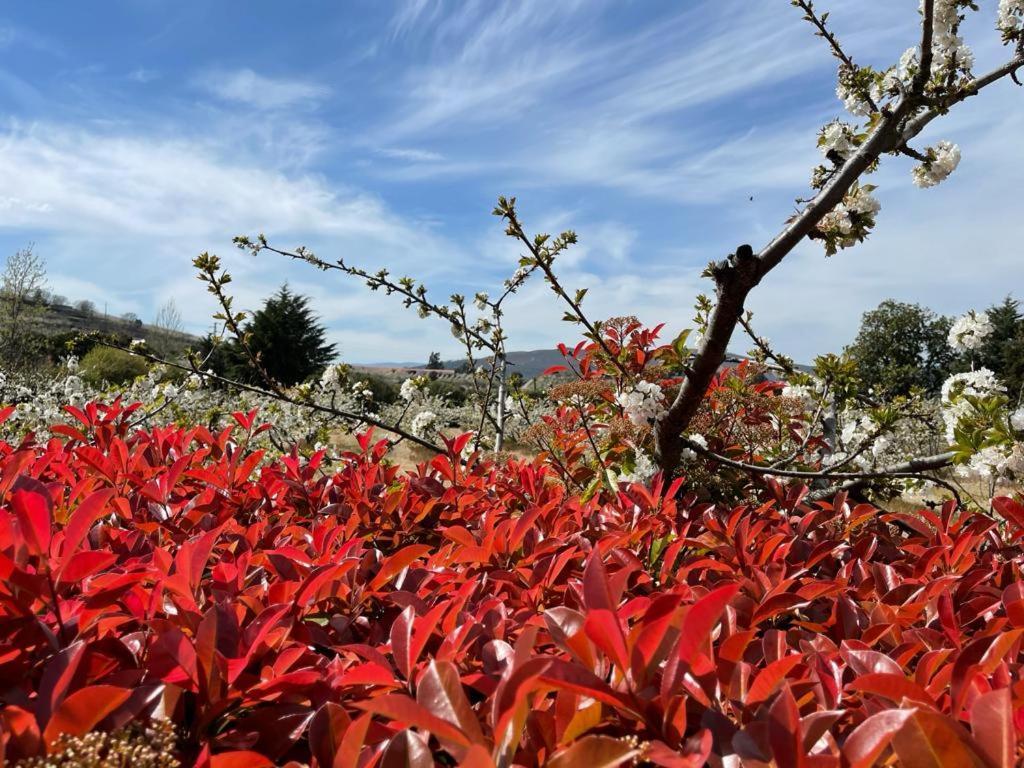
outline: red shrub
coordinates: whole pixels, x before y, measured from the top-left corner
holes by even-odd
[[[942,765],[1013,765],[1024,726],[1022,552],[1024,506],[1005,498],[995,504],[1005,522],[953,509],[902,516],[844,502],[805,504],[797,489],[755,508],[718,509],[656,483],[590,499],[568,496],[542,463],[458,461],[466,439],[452,441],[450,452],[406,475],[384,461],[385,447],[366,436],[338,473],[291,455],[267,466],[245,448],[256,414],[237,414],[238,428],[214,436],[202,428],[128,431],[129,409],[116,404],[81,412],[82,427],[44,445],[0,446],[0,747],[7,762],[42,753],[62,733],[77,734],[162,716],[176,723],[183,762],[217,766],[304,763],[317,766],[496,765],[610,766],[642,759],[661,766],[696,766],[734,754],[746,765],[865,766],[896,758],[905,764]]]

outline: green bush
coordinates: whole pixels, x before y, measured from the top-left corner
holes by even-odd
[[[462,383],[446,379],[439,378],[428,381],[426,388],[429,393],[436,396],[446,396],[453,405],[461,405],[466,402],[469,392],[468,388]]]
[[[144,360],[136,356],[118,349],[101,346],[96,346],[87,353],[80,361],[80,375],[87,382],[95,386],[112,385],[119,385],[129,383],[137,377],[147,374],[148,366]]]

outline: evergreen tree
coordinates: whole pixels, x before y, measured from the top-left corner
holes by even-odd
[[[1006,386],[1010,399],[1016,402],[1021,399],[1024,388],[1024,315],[1021,311],[1019,301],[1008,296],[1001,304],[990,307],[986,312],[993,327],[992,333],[978,352],[978,362],[993,371]]]
[[[254,314],[250,322],[243,328],[249,349],[257,357],[262,368],[274,381],[284,386],[292,386],[320,373],[335,356],[335,346],[326,342],[326,331],[309,305],[308,297],[292,293],[286,283]],[[263,384],[263,378],[236,341],[232,340],[219,344],[207,364],[218,374],[247,383]],[[200,358],[210,351],[213,340],[208,337],[200,343],[198,351]]]

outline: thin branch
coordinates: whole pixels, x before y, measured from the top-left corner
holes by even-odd
[[[509,222],[509,231],[528,248],[535,263],[544,273],[553,291],[569,305],[579,322],[584,325],[593,340],[600,346],[614,366],[624,375],[628,375],[628,371],[611,351],[597,327],[584,315],[579,303],[569,296],[560,283],[551,266],[548,256],[542,253],[539,248],[525,233],[514,210],[514,197],[510,204],[502,209],[502,216]]]
[[[856,72],[858,68],[851,57],[843,50],[837,38],[828,30],[826,22],[827,14],[819,17],[814,10],[812,0],[792,0],[793,4],[803,10],[805,14],[804,19],[809,22],[818,30],[816,34],[828,43],[834,56],[841,62],[843,66],[851,72]],[[867,92],[863,94],[872,112],[879,112],[877,104]]]
[[[740,462],[718,454],[684,437],[683,442],[686,447],[710,460],[728,467],[756,474],[812,480],[821,479],[866,479],[908,476],[926,471],[945,467],[952,463],[955,453],[948,452],[917,458],[881,469],[862,472],[847,472],[786,470]]]

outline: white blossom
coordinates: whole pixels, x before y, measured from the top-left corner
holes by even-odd
[[[1019,35],[1024,31],[1024,0],[1000,0],[997,15],[997,27],[1007,38]]]
[[[849,89],[845,83],[840,81],[837,86],[836,91],[837,97],[842,101],[846,110],[855,116],[864,117],[869,116],[872,110],[868,101],[864,99],[862,95]]]
[[[626,417],[634,424],[643,426],[658,422],[667,412],[665,405],[664,393],[659,385],[653,382],[639,381],[632,390],[617,393],[615,401],[623,410]]]
[[[321,377],[320,384],[323,389],[333,389],[339,387],[342,382],[343,374],[343,370],[341,366],[337,365],[329,365],[324,371]]]
[[[421,383],[415,378],[410,378],[403,381],[400,388],[400,397],[406,402],[412,402],[421,391]]]
[[[485,292],[480,292],[475,295],[474,303],[477,308],[482,311],[486,310],[488,307],[489,295]]]
[[[695,444],[706,450],[709,446],[704,436],[696,433],[683,435],[684,440]],[[683,461],[691,461],[697,458],[697,452],[688,447],[684,447],[680,454]]]
[[[646,483],[658,472],[658,467],[648,455],[642,451],[637,450],[635,458],[633,472],[623,474],[618,477],[621,482],[634,483]]]
[[[437,420],[437,415],[431,411],[420,411],[412,420],[410,430],[416,437],[424,438],[429,434]]]
[[[852,156],[855,152],[857,147],[854,141],[854,130],[852,126],[840,121],[833,121],[824,127],[821,132],[819,142],[819,148],[822,154],[827,157],[832,153],[845,160]]]
[[[956,426],[960,420],[972,413],[973,407],[966,397],[985,397],[1005,393],[1005,388],[990,369],[984,368],[952,375],[942,384],[941,395],[942,413],[946,428],[946,438],[951,444],[954,440]]]
[[[1021,406],[1010,415],[1010,423],[1013,429],[1019,431],[1024,431],[1024,406]]]
[[[976,312],[972,310],[956,320],[951,327],[948,336],[948,343],[953,350],[959,352],[967,352],[976,350],[980,348],[993,331],[992,324],[987,313],[983,312]]]
[[[959,164],[961,157],[961,151],[957,145],[947,141],[942,141],[926,152],[930,160],[913,168],[912,175],[914,184],[921,188],[929,188],[937,185],[949,177]]]

